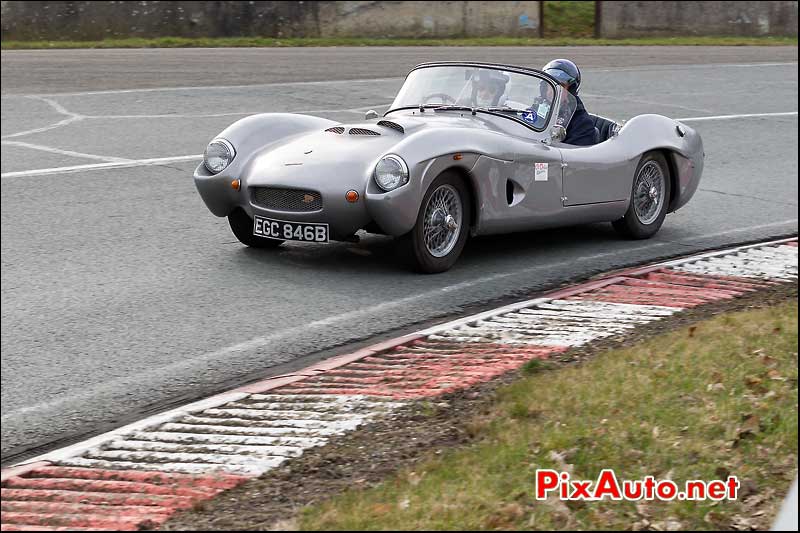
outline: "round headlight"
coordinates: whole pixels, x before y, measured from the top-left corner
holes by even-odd
[[[216,174],[222,171],[228,166],[235,156],[235,151],[231,143],[223,139],[215,139],[209,143],[204,153],[204,164],[209,171]]]
[[[387,155],[380,160],[376,166],[374,174],[376,182],[380,188],[387,192],[395,189],[403,185],[408,182],[409,176],[408,168],[406,164],[400,157],[393,155]]]

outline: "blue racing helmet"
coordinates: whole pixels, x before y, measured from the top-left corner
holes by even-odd
[[[567,86],[568,91],[577,96],[581,81],[581,76],[580,71],[576,64],[569,60],[565,59],[556,59],[545,65],[542,70],[547,74],[554,78],[560,83]]]

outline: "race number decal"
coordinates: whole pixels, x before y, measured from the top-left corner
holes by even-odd
[[[535,175],[534,177],[535,181],[548,181],[548,163],[540,163],[536,162],[538,163],[534,163],[535,167]]]

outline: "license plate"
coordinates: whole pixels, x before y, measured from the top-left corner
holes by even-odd
[[[256,236],[273,239],[323,243],[328,243],[329,239],[329,229],[328,224],[322,223],[301,223],[270,219],[256,215],[254,219],[254,227],[253,234]]]

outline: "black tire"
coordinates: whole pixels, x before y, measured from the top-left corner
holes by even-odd
[[[623,236],[630,239],[648,239],[657,233],[661,227],[668,211],[671,197],[671,177],[669,167],[663,152],[648,152],[642,156],[633,178],[630,204],[626,213],[621,219],[612,222],[614,229]],[[658,213],[654,218],[642,219],[636,207],[637,195],[640,182],[640,176],[646,169],[653,170],[653,165],[657,166],[663,178],[663,190],[661,194],[663,200],[658,208]]]
[[[470,192],[460,175],[451,171],[445,171],[435,179],[426,192],[421,203],[416,223],[413,229],[401,238],[401,244],[404,256],[414,270],[424,273],[439,273],[449,270],[456,262],[463,250],[471,227],[471,213]],[[444,255],[437,257],[428,248],[424,237],[425,217],[432,195],[445,186],[445,190],[457,193],[461,209],[461,222],[458,228],[458,233],[450,250]]]
[[[254,220],[242,209],[238,208],[227,217],[231,230],[239,241],[246,246],[256,248],[275,248],[281,245],[284,241],[282,240],[270,239],[257,236],[253,234]]]

